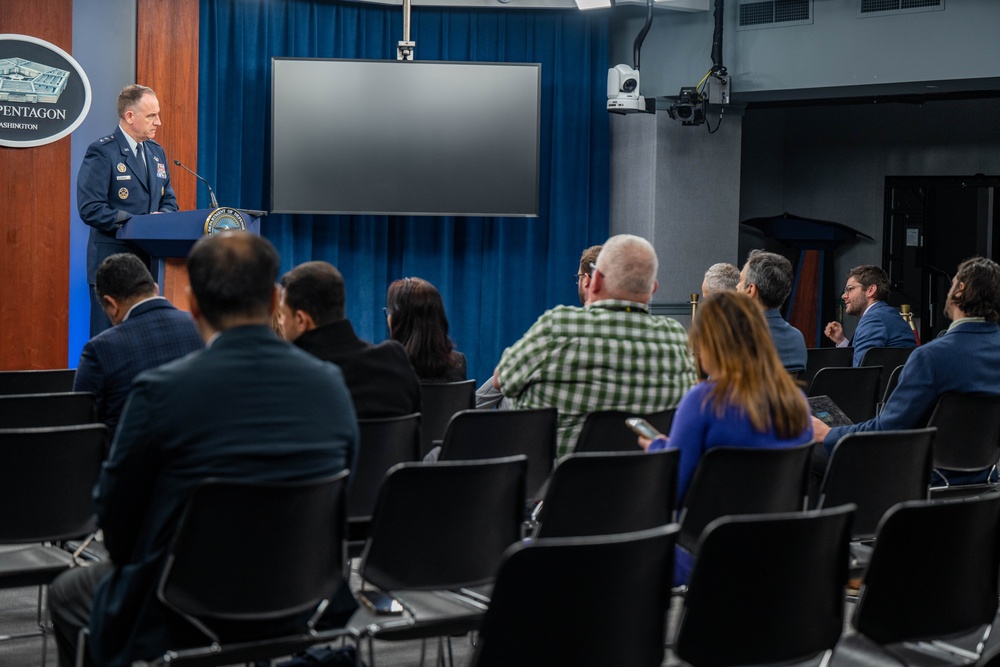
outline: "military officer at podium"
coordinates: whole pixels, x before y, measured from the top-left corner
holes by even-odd
[[[140,85],[127,85],[119,95],[117,105],[120,125],[112,134],[101,138],[89,146],[78,174],[78,208],[81,219],[90,227],[87,256],[87,274],[91,298],[91,337],[110,327],[111,323],[101,307],[94,289],[97,268],[105,258],[115,253],[128,252],[138,255],[148,263],[148,257],[139,249],[115,236],[118,229],[134,215],[176,211],[178,207],[171,184],[164,150],[154,139],[157,129],[161,125],[159,104],[154,90]]]

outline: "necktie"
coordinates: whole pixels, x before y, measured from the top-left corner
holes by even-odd
[[[143,167],[143,172],[145,173],[147,169],[144,146],[144,142],[137,143],[137,155],[139,160]]]

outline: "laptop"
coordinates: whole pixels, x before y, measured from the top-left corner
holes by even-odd
[[[843,426],[853,424],[853,422],[829,396],[824,395],[807,398],[812,415],[831,427]]]

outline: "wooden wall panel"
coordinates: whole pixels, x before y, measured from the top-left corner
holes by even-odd
[[[156,92],[160,103],[162,125],[157,132],[156,140],[163,146],[170,164],[171,180],[181,211],[196,208],[198,179],[172,163],[176,159],[197,172],[198,108],[199,0],[137,0],[137,82],[150,87]],[[164,295],[179,308],[187,310],[188,306],[186,293],[187,277],[185,263],[172,261],[167,265],[165,283],[161,287]]]
[[[67,136],[53,143],[31,148],[0,147],[0,370],[65,368],[68,340],[70,181],[71,139]],[[36,36],[72,53],[72,0],[35,0],[31,2],[0,2],[0,32]]]

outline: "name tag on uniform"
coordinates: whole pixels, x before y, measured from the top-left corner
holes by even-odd
[[[116,180],[121,181],[126,181],[131,180],[131,176],[129,175],[119,175]]]
[[[166,167],[163,163],[157,162],[157,177],[161,179],[167,179]]]

